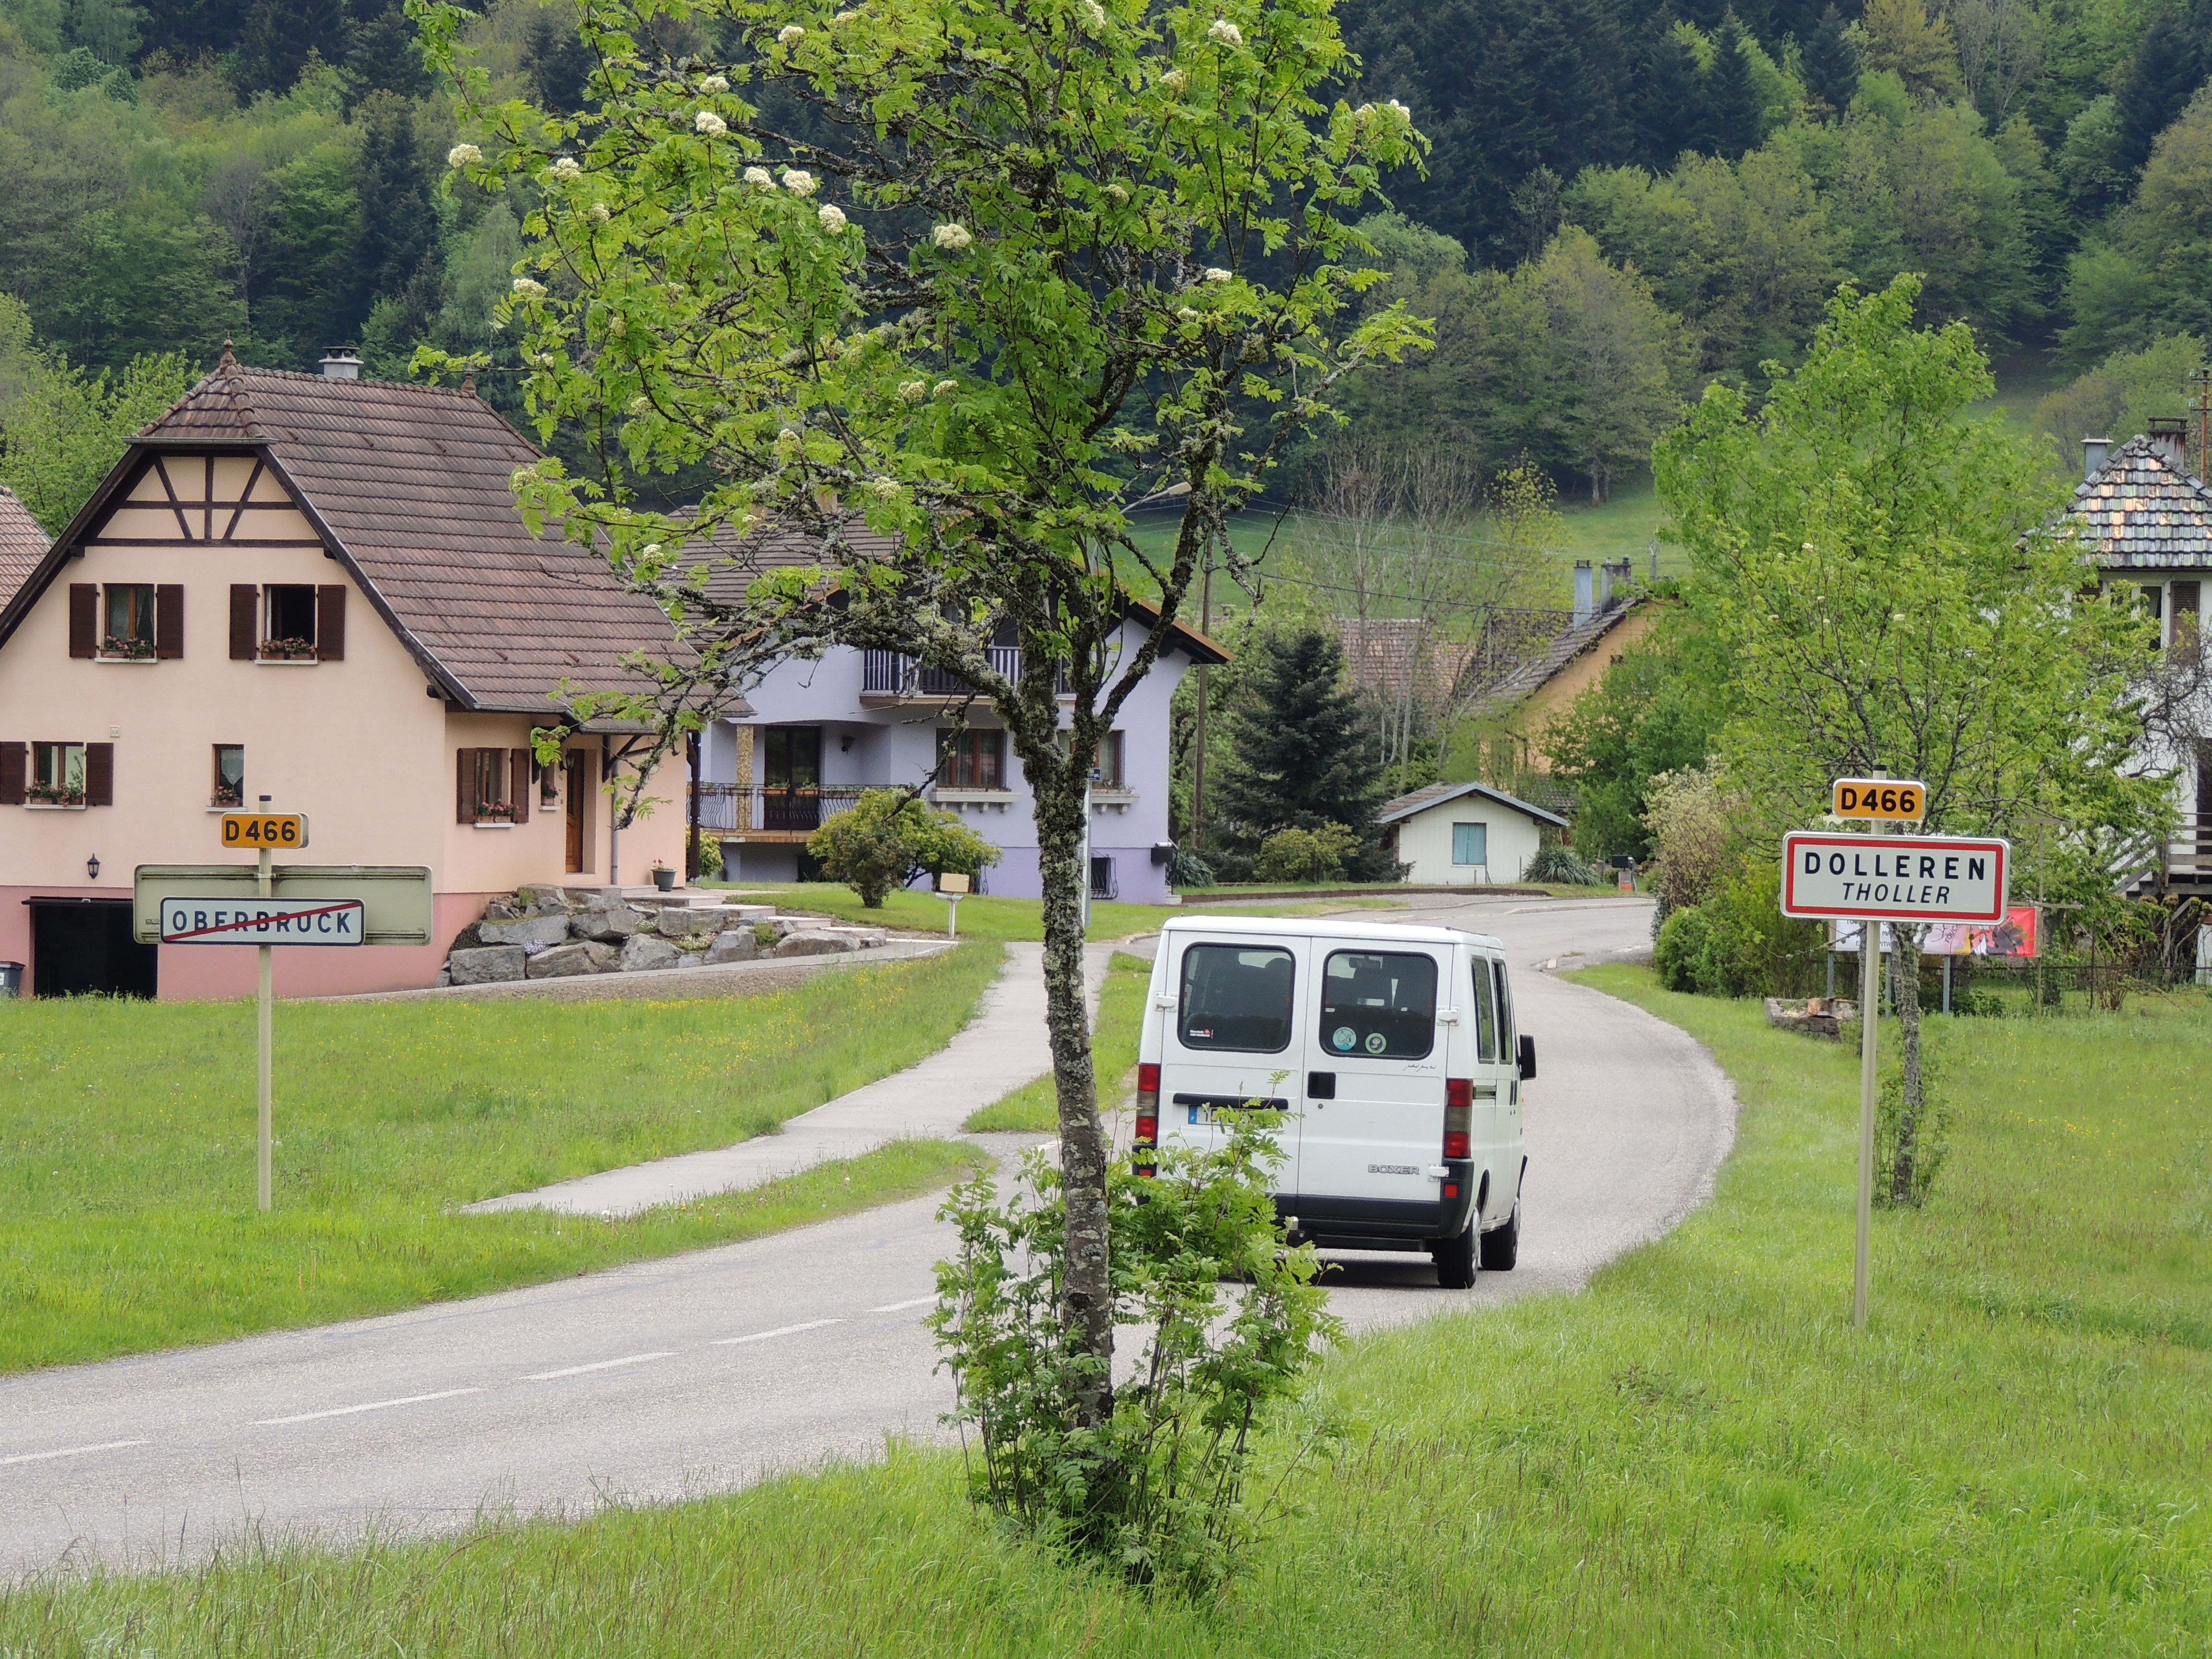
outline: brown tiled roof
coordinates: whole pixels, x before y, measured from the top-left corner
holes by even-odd
[[[638,685],[619,660],[634,649],[666,657],[676,647],[670,622],[650,599],[624,591],[597,556],[570,543],[529,534],[514,507],[510,475],[541,454],[472,391],[242,368],[227,362],[139,435],[144,446],[176,439],[264,447],[430,672],[470,708],[543,714],[555,708],[563,678],[586,690]]]
[[[3,607],[21,586],[31,577],[50,546],[50,538],[13,491],[0,485],[0,607]]]
[[[2107,568],[2164,568],[2212,566],[2212,489],[2191,473],[2154,435],[2137,434],[2114,450],[2106,465],[2077,486],[2066,517],[2098,565]]]
[[[1547,646],[1522,661],[1491,687],[1474,712],[1477,714],[1499,713],[1534,692],[1581,656],[1595,647],[1602,638],[1644,602],[1643,596],[1635,596],[1560,630]]]
[[[1338,618],[1335,623],[1348,674],[1361,690],[1389,702],[1413,695],[1418,697],[1446,695],[1455,690],[1475,653],[1473,646],[1438,637],[1433,626],[1421,618]]]

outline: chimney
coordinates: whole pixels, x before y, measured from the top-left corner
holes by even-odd
[[[2148,422],[2148,437],[2152,448],[2170,465],[2178,470],[2185,469],[2185,452],[2188,440],[2187,418],[2180,416],[2152,416]]]
[[[1601,612],[1611,610],[1613,603],[1613,596],[1615,571],[1614,566],[1609,562],[1601,562],[1598,568],[1597,610]]]
[[[353,351],[343,347],[334,347],[328,349],[319,363],[323,377],[334,380],[354,380],[359,378],[362,367],[361,360]]]
[[[1589,622],[1593,613],[1593,574],[1591,562],[1586,559],[1578,559],[1574,563],[1574,596],[1572,622],[1577,625]]]
[[[2081,441],[2085,456],[2084,467],[2084,479],[2091,478],[2106,465],[2111,442],[2108,437],[2091,436]]]

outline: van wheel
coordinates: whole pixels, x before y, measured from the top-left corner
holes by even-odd
[[[1440,1287],[1447,1289],[1464,1289],[1473,1286],[1477,1279],[1477,1218],[1471,1218],[1466,1231],[1455,1237],[1434,1242],[1431,1248]]]
[[[1517,1197],[1508,1222],[1504,1226],[1480,1235],[1480,1266],[1486,1271],[1510,1271],[1516,1267],[1521,1223],[1519,1202]]]

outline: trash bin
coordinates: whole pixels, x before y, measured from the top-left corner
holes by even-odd
[[[23,964],[17,962],[5,961],[0,963],[0,1000],[11,999],[20,996]]]

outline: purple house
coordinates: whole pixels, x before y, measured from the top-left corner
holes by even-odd
[[[698,808],[702,845],[720,844],[726,879],[793,881],[811,872],[805,843],[824,817],[852,805],[864,788],[913,786],[937,774],[924,795],[1000,848],[1002,860],[981,875],[981,890],[1006,896],[1041,895],[1032,794],[997,713],[988,703],[969,709],[966,731],[955,735],[952,712],[967,689],[951,677],[893,653],[836,647],[817,660],[787,659],[745,691],[747,712],[718,720],[702,736]],[[1102,747],[1091,795],[1090,883],[1093,897],[1157,903],[1169,899],[1170,699],[1183,674],[1196,665],[1225,663],[1227,654],[1200,634],[1177,623]],[[709,591],[738,592],[765,565],[811,562],[804,550],[752,541],[737,551],[738,562],[710,578]],[[1134,601],[1117,638],[1121,650],[1134,654],[1157,614]],[[1020,651],[1012,643],[993,648],[1003,672],[1018,676]]]

